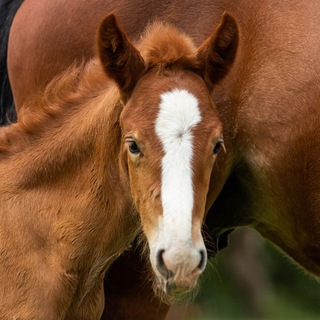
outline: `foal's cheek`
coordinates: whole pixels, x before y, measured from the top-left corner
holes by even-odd
[[[131,193],[134,204],[138,212],[140,210],[141,204],[141,193],[139,183],[137,168],[129,161],[128,162],[129,179],[130,185]]]
[[[131,192],[134,203],[135,206],[139,213],[142,211],[146,201],[145,202],[144,191],[143,193],[144,187],[144,179],[142,174],[141,173],[141,168],[137,167],[133,165],[129,165],[129,170],[130,184]]]
[[[162,215],[162,206],[160,196],[157,196],[158,192],[151,192],[152,186],[151,188],[147,182],[146,184],[146,177],[139,179],[139,183],[137,183],[134,196],[134,200],[135,204],[140,216],[141,220],[142,227],[148,238],[148,237],[157,233],[159,225],[159,219]]]
[[[139,160],[139,166],[134,158],[128,159],[128,162],[131,193],[135,207],[139,214],[141,219],[141,225],[148,239],[151,235],[153,236],[157,233],[159,224],[159,219],[162,215],[161,192],[161,185],[160,181],[161,177],[161,172],[159,168],[153,165],[153,162],[149,159],[148,163],[144,158]]]

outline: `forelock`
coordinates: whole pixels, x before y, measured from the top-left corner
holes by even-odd
[[[192,39],[180,31],[170,24],[157,21],[148,26],[144,34],[137,45],[140,52],[145,61],[148,68],[158,68],[161,70],[171,68],[175,68],[195,70],[199,70],[199,63],[197,57],[197,49],[192,40]]]

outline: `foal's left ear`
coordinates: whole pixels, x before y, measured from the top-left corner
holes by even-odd
[[[225,12],[220,22],[211,35],[198,49],[198,55],[204,74],[204,78],[209,88],[211,88],[225,77],[229,71],[235,59],[239,40],[239,35],[237,23],[231,14]]]
[[[122,99],[126,101],[130,96],[135,86],[145,69],[144,61],[139,52],[127,38],[125,34],[120,28],[114,15],[111,14],[105,17],[100,26],[98,34],[98,51],[100,59],[104,69],[108,76],[116,82],[121,92]]]

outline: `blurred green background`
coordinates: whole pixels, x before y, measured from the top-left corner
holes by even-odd
[[[291,320],[320,320],[320,283],[308,275],[271,244],[254,231],[250,229],[240,229],[229,236],[229,246],[218,254],[215,258],[210,260],[207,270],[201,279],[201,289],[192,304],[174,306],[169,315],[169,320],[230,320],[234,319]]]

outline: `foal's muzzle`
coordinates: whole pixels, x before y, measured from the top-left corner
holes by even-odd
[[[159,279],[161,285],[166,292],[171,295],[175,295],[177,293],[183,293],[191,290],[196,287],[199,275],[204,271],[207,261],[207,253],[205,247],[197,248],[188,246],[187,248],[182,246],[177,246],[170,249],[159,249],[156,256],[156,268],[162,279]]]

